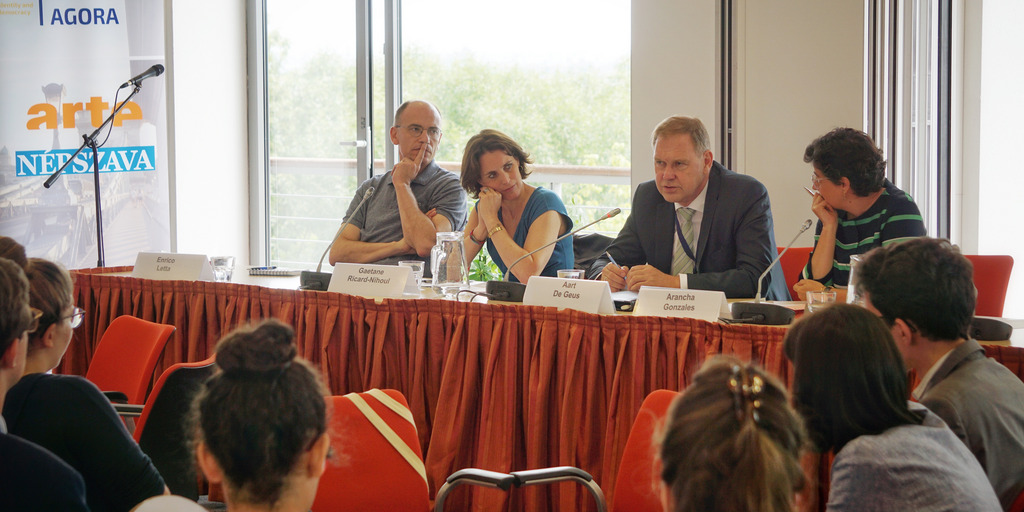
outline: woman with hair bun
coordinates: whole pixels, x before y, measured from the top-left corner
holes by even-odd
[[[733,357],[719,356],[708,361],[669,410],[660,452],[662,464],[663,500],[666,512],[702,511],[737,512],[746,511],[793,512],[795,493],[803,488],[805,482],[800,463],[800,455],[806,439],[803,422],[791,406],[783,384],[756,366],[742,363]]]
[[[278,511],[307,511],[313,502],[320,477],[323,473],[330,442],[326,430],[325,390],[316,370],[306,361],[298,357],[292,328],[276,320],[267,320],[254,327],[239,329],[227,335],[216,346],[216,360],[219,371],[209,379],[194,404],[194,418],[197,423],[196,451],[199,465],[209,481],[224,485],[227,508],[232,511],[267,509]]]

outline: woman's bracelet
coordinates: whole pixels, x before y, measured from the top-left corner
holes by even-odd
[[[478,240],[474,235],[472,231],[471,231],[468,237],[472,240],[471,241],[479,245],[483,245],[485,241]]]
[[[505,230],[504,229],[503,225],[499,224],[489,230],[486,237],[490,238],[496,233],[500,231]]]

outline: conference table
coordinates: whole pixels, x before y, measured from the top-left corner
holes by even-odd
[[[580,467],[594,476],[611,502],[620,456],[644,396],[657,389],[684,389],[707,358],[721,353],[758,363],[790,384],[792,370],[781,349],[786,327],[724,324],[693,319],[591,314],[573,310],[515,304],[493,304],[424,298],[372,299],[337,293],[297,290],[298,278],[235,276],[235,282],[161,281],[129,277],[130,267],[73,270],[76,304],[88,312],[57,372],[84,375],[96,345],[111,320],[125,314],[177,327],[162,356],[155,375],[175,363],[202,360],[212,355],[216,341],[236,327],[272,317],[294,326],[299,354],[319,368],[332,395],[384,387],[401,391],[408,400],[418,430],[432,497],[448,475],[462,468],[473,467],[502,472],[565,465]],[[509,495],[497,490],[463,486],[448,496],[448,510],[589,510],[593,503],[586,491],[572,482],[525,488]],[[1024,378],[1024,348],[995,344],[985,350]],[[811,497],[811,507],[820,508],[822,491]]]

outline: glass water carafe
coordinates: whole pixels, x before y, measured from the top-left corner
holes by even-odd
[[[463,232],[459,231],[453,232],[439,232],[436,236],[436,244],[431,251],[431,270],[433,277],[433,287],[435,292],[447,299],[457,299],[458,291],[469,288],[468,271],[465,263],[463,237]]]

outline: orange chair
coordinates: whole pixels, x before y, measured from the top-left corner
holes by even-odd
[[[680,393],[668,390],[656,390],[647,396],[643,402],[632,427],[624,449],[615,484],[611,512],[662,512],[659,490],[659,483],[661,470],[657,452],[658,448],[654,438],[655,433],[662,427],[664,419],[672,402]]]
[[[779,262],[783,270],[786,281],[787,287],[793,300],[799,300],[798,295],[793,287],[801,278],[801,273],[807,264],[813,247],[791,247],[782,257]],[[784,247],[777,247],[778,252],[782,253]]]
[[[978,292],[975,314],[981,316],[1002,317],[1006,293],[1013,265],[1013,257],[1006,255],[964,255],[972,264],[974,268],[973,280]]]
[[[163,372],[155,384],[137,422],[133,436],[143,452],[147,454],[164,479],[166,484],[173,494],[197,500],[199,496],[197,473],[190,444],[191,436],[186,430],[193,400],[202,388],[203,384],[214,372],[214,356],[203,361],[175,364]]]
[[[1024,512],[1024,489],[1018,495],[1014,502],[1013,502],[1007,512]]]
[[[312,511],[317,512],[344,510],[377,510],[427,512],[430,506],[426,476],[416,428],[406,400],[399,391],[374,389],[366,392],[327,397],[330,418],[328,430],[334,454],[321,478]]]
[[[124,394],[128,403],[139,404],[144,403],[148,387],[151,382],[156,364],[169,338],[175,330],[174,326],[155,323],[129,316],[120,316],[112,321],[103,334],[96,348],[85,377],[104,392],[119,392]]]

